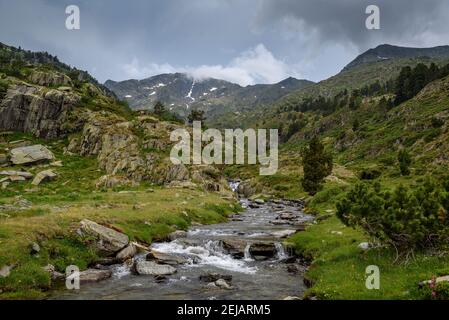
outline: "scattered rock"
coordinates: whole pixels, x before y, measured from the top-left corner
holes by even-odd
[[[219,280],[220,279],[230,282],[232,281],[232,275],[223,275],[215,273],[207,273],[209,274],[201,275],[200,274],[199,280],[203,282],[212,283],[213,283]]]
[[[63,165],[62,161],[55,161],[49,164],[52,166],[59,167],[63,167]]]
[[[80,222],[80,228],[81,234],[91,236],[95,238],[95,242],[97,249],[108,254],[115,253],[119,251],[128,245],[129,241],[128,236],[115,230],[106,227],[89,220],[85,219]]]
[[[41,145],[32,145],[34,146],[21,147],[10,150],[10,161],[15,165],[29,164],[44,161],[51,160],[55,159],[53,153],[45,147]]]
[[[187,237],[187,233],[186,231],[178,230],[169,234],[167,237],[170,240],[168,241],[173,241],[180,238],[185,238]]]
[[[370,248],[370,244],[367,242],[363,242],[359,244],[358,247],[359,248],[363,250],[368,250]]]
[[[46,180],[50,180],[56,177],[58,175],[51,170],[47,170],[39,172],[33,180],[32,183],[32,185],[36,186],[40,185],[41,182]]]
[[[184,264],[188,262],[188,260],[180,256],[164,253],[153,250],[152,249],[146,257],[147,260],[153,260],[157,262],[157,263],[164,264],[173,265]]]
[[[340,236],[344,234],[340,231],[331,231],[331,234],[338,235]]]
[[[130,244],[119,252],[116,256],[117,259],[121,261],[124,261],[133,258],[137,253],[137,248],[132,244]]]
[[[9,276],[11,271],[15,268],[15,265],[6,265],[1,268],[0,269],[0,277],[1,277],[5,278]]]
[[[284,300],[288,301],[297,300],[301,300],[301,298],[296,296],[288,296],[283,299]]]
[[[290,236],[296,233],[296,230],[288,229],[287,230],[283,230],[277,231],[272,233],[273,236],[277,238],[285,238]]]
[[[162,275],[155,275],[154,278],[157,284],[158,283],[162,283],[167,281],[168,280],[166,276]]]
[[[176,273],[177,270],[173,267],[169,265],[164,265],[158,264],[153,261],[137,261],[135,264],[135,268],[136,272],[140,275],[151,275],[155,276],[160,275],[170,275]]]
[[[49,273],[51,278],[53,281],[65,279],[65,275],[59,272],[57,272],[54,266],[50,264],[46,265],[48,266],[43,267],[43,270]]]
[[[422,287],[425,285],[427,285],[435,281],[435,283],[445,282],[449,282],[449,275],[447,275],[445,276],[438,277],[434,280],[429,280],[423,281],[419,283],[419,286]]]
[[[217,279],[219,280],[215,281],[215,285],[220,288],[230,290],[228,289],[232,289],[231,285],[225,280],[223,279]]]
[[[35,243],[37,242],[32,242],[30,245],[30,254],[33,255],[38,254],[40,251],[41,250],[39,244]]]
[[[10,177],[9,175],[9,180],[12,182],[17,182],[24,181],[27,179],[21,176],[13,175],[11,175]]]
[[[89,269],[84,271],[80,272],[80,283],[84,283],[97,282],[108,279],[112,276],[112,271],[110,270]]]
[[[1,170],[0,175],[13,176],[15,176],[22,177],[26,179],[29,179],[33,177],[33,174],[30,173],[25,171],[14,171],[11,170],[7,171],[2,171]]]
[[[261,204],[260,205],[265,203],[266,202],[262,199],[256,199],[253,201],[257,204]]]

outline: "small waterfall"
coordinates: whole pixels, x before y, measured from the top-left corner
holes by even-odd
[[[284,246],[281,243],[277,242],[276,241],[275,246],[277,253],[277,257],[280,261],[281,260],[285,259],[289,257],[285,250]]]
[[[240,184],[240,181],[229,181],[229,185],[232,191],[235,192],[236,192]]]
[[[250,251],[251,244],[247,244],[244,251],[244,260],[247,261],[253,261]]]

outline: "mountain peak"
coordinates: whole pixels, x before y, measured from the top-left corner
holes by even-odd
[[[345,70],[367,63],[376,62],[393,59],[427,57],[432,58],[449,58],[449,46],[441,46],[426,48],[420,48],[406,47],[396,46],[388,44],[382,44],[366,51],[360,55],[346,66],[344,69]]]

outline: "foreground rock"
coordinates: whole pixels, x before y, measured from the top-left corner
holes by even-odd
[[[180,256],[165,253],[159,252],[155,250],[153,250],[149,252],[149,253],[146,257],[147,260],[155,261],[158,263],[172,265],[184,264],[188,263],[188,260]]]
[[[177,270],[173,267],[169,265],[164,265],[158,264],[153,261],[137,261],[135,264],[135,271],[140,275],[150,275],[157,276],[170,275],[176,273]]]
[[[99,251],[107,254],[111,254],[115,253],[119,251],[128,245],[129,241],[128,236],[115,230],[106,227],[89,220],[85,219],[80,222],[80,234],[94,237],[95,245]]]
[[[15,165],[30,164],[43,161],[47,161],[54,160],[54,156],[52,152],[45,147],[41,145],[34,145],[30,146],[15,148],[10,151],[10,161]]]
[[[177,239],[184,238],[188,237],[187,236],[187,232],[186,231],[178,230],[169,234],[167,237],[169,241],[173,241]]]
[[[116,256],[117,259],[121,261],[124,261],[133,258],[137,253],[137,249],[135,245],[134,244],[130,244],[119,252]]]
[[[89,269],[84,271],[80,272],[80,283],[86,283],[97,282],[108,279],[112,276],[112,271],[110,270]]]
[[[234,239],[224,239],[226,240],[222,240],[223,248],[234,258],[238,259],[242,259],[244,257],[246,246],[247,248],[247,242],[242,240]]]
[[[249,251],[252,257],[256,260],[262,260],[270,258],[275,256],[277,251],[274,243],[266,243],[261,242],[257,243],[254,243],[250,245]]]
[[[51,180],[57,176],[58,175],[51,170],[46,170],[44,171],[39,172],[33,180],[32,183],[32,185],[37,186],[41,184],[41,182],[48,180]]]
[[[0,277],[5,278],[9,276],[11,271],[15,268],[15,265],[6,265],[0,268]]]

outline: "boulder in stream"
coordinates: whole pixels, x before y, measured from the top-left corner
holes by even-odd
[[[256,260],[263,260],[271,258],[275,256],[277,252],[276,246],[274,243],[270,242],[257,242],[250,245],[249,251],[252,257]]]
[[[151,250],[145,258],[149,261],[155,261],[162,264],[173,265],[184,264],[188,262],[188,260],[180,256],[160,252],[155,250]]]
[[[170,275],[176,273],[177,271],[173,266],[167,265],[157,264],[156,262],[152,261],[137,261],[135,264],[135,269],[138,275],[151,275],[155,276],[164,275]]]
[[[113,271],[109,270],[88,269],[79,273],[80,279],[80,283],[86,283],[97,282],[108,279],[112,276],[112,272]]]

